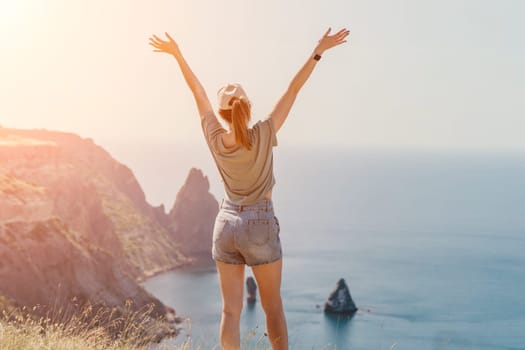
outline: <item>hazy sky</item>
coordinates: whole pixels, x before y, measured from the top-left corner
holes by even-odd
[[[74,132],[99,142],[118,142],[203,143],[196,107],[174,59],[165,54],[151,52],[147,37],[167,31],[176,39],[215,106],[217,89],[225,82],[237,81],[243,84],[254,104],[254,122],[269,112],[328,26],[338,29],[344,26],[351,30],[349,42],[326,53],[303,89],[279,137],[280,145],[336,145],[349,148],[358,146],[511,150],[525,151],[525,44],[524,1],[404,0],[255,1],[241,0],[206,1],[52,0],[0,0],[0,124],[7,127],[52,129]]]

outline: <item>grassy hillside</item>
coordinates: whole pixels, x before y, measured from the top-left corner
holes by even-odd
[[[150,334],[147,328],[162,326],[160,322],[156,325],[152,325],[151,308],[125,314],[115,312],[116,309],[107,308],[103,309],[95,309],[89,304],[82,307],[79,313],[72,315],[61,310],[50,310],[43,316],[34,316],[39,313],[36,306],[30,310],[25,307],[14,307],[0,295],[0,350],[39,350],[43,349],[64,350],[89,350],[93,349],[126,350],[148,350],[148,345],[159,340]],[[110,331],[115,328],[120,328],[119,332],[114,333]]]
[[[62,323],[52,323],[46,318],[33,319],[19,309],[16,313],[4,312],[0,319],[0,350],[40,350],[44,349],[63,350],[147,350],[152,349],[151,344],[146,344],[153,339],[144,338],[143,330],[137,323],[127,319],[122,319],[118,321],[126,323],[125,331],[115,338],[111,338],[102,326],[98,327],[85,323],[79,318],[74,318]],[[177,347],[157,345],[156,350],[210,350],[197,344],[192,344],[189,339]],[[243,346],[241,350],[270,350],[270,347],[256,346]],[[220,345],[218,344],[212,348],[216,350],[220,349]],[[252,335],[246,334],[245,340],[249,339]],[[135,315],[136,318],[142,315]]]

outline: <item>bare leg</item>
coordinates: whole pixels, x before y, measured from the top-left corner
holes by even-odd
[[[274,262],[251,267],[257,282],[262,306],[266,315],[266,325],[269,337],[273,350],[288,350],[288,338],[287,327],[280,293],[282,266],[282,258]]]
[[[220,329],[220,341],[222,350],[240,350],[240,317],[243,305],[244,275],[244,264],[229,264],[216,261],[222,298],[222,311]]]

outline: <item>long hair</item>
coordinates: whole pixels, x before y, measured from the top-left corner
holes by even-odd
[[[229,104],[233,106],[231,110],[218,109],[218,111],[220,116],[225,120],[232,125],[235,133],[235,138],[236,144],[241,145],[250,150],[252,149],[252,141],[248,133],[248,123],[251,117],[251,106],[248,100],[244,97],[236,98],[238,97],[233,97]]]

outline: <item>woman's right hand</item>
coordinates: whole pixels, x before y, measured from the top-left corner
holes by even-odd
[[[180,51],[177,44],[166,31],[165,33],[166,37],[167,35],[168,41],[163,40],[159,38],[155,35],[154,36],[149,38],[150,40],[149,44],[156,48],[157,49],[152,51],[156,52],[163,52],[168,53],[174,55],[176,55],[180,53]]]
[[[331,28],[328,29],[321,39],[320,39],[316,48],[315,52],[320,55],[325,51],[333,47],[337,46],[346,42],[345,38],[349,35],[350,31],[345,28],[342,29],[333,35],[329,35]]]

